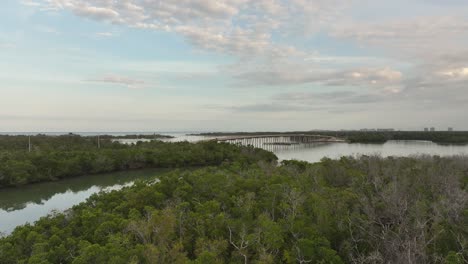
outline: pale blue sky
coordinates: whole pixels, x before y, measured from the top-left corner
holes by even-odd
[[[428,126],[468,129],[465,114],[468,110],[468,0],[397,0],[393,1],[373,0],[165,0],[3,0],[0,11],[0,131],[225,131],[343,129],[371,127],[392,127],[400,129],[421,129]]]

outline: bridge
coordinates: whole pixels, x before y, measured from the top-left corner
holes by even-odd
[[[339,138],[331,136],[322,135],[304,134],[274,134],[254,135],[250,135],[236,135],[217,137],[210,139],[211,140],[219,142],[225,142],[244,145],[250,145],[270,150],[273,150],[285,148],[297,148],[306,145],[323,143],[321,144],[332,143],[337,143],[346,142],[346,140]]]

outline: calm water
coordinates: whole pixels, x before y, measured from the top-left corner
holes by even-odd
[[[324,157],[335,159],[345,156],[374,155],[379,155],[384,157],[393,156],[435,155],[443,156],[464,155],[468,155],[468,145],[439,145],[432,142],[424,141],[389,141],[384,144],[359,144],[337,143],[325,143],[301,145],[284,147],[280,146],[273,150],[280,160],[295,159],[313,162],[318,162]]]
[[[15,189],[0,190],[0,233],[8,234],[17,226],[29,222],[33,222],[55,210],[62,211],[84,201],[94,193],[117,189],[130,185],[136,180],[153,178],[168,170],[146,170],[78,177],[57,182],[37,184]],[[313,162],[319,161],[325,156],[333,159],[345,156],[373,155],[390,156],[409,156],[421,154],[446,156],[455,155],[468,155],[468,146],[438,145],[431,142],[419,141],[391,141],[384,144],[358,144],[336,143],[304,144],[287,146],[283,145],[268,145],[263,142],[256,142],[257,146],[274,152],[280,160],[295,159]],[[177,137],[167,141],[196,141],[207,138],[197,136],[187,136],[183,134],[171,134]]]
[[[122,172],[107,174],[83,176],[54,182],[29,185],[21,188],[4,189],[0,190],[0,233],[8,234],[17,226],[29,222],[31,223],[48,214],[55,210],[62,211],[71,207],[84,201],[93,194],[102,191],[107,191],[119,189],[132,184],[135,180],[155,178],[162,173],[167,172],[167,170],[157,170],[153,169],[149,170]]]

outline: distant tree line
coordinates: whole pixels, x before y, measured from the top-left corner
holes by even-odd
[[[192,171],[174,171],[158,177],[159,181],[140,182],[122,190],[94,195],[85,202],[63,213],[56,213],[41,219],[34,224],[17,227],[12,234],[0,240],[0,263],[75,263],[204,263],[436,263],[459,264],[468,262],[468,194],[468,157],[443,158],[439,157],[385,158],[376,157],[344,158],[337,160],[326,159],[314,164],[296,161],[285,161],[279,166],[267,155],[257,151],[256,158],[243,158],[237,154],[233,162]],[[214,148],[228,148],[224,145],[197,145]]]
[[[31,136],[21,135],[16,136],[6,135],[0,135],[0,152],[17,151],[29,151],[29,146],[31,146],[31,151],[46,151],[53,150],[57,151],[72,150],[77,150],[98,149],[98,136],[86,137],[73,134],[54,136],[39,134]],[[100,147],[105,148],[121,148],[125,147],[118,143],[114,143],[108,138],[100,138]]]
[[[325,132],[324,134],[332,135],[345,138],[352,143],[384,143],[389,140],[414,140],[431,141],[435,143],[444,144],[468,144],[468,132],[439,131],[432,132],[416,131],[400,131],[380,132],[368,131],[364,132],[358,131],[340,131],[336,132]]]
[[[0,141],[0,188],[16,186],[32,183],[58,180],[64,178],[90,174],[94,174],[134,169],[153,168],[169,168],[195,166],[217,165],[234,160],[245,159],[255,160],[260,157],[276,161],[276,155],[263,150],[247,147],[241,148],[228,144],[219,144],[215,142],[187,143],[189,142],[165,143],[160,141],[140,142],[135,145],[126,145],[113,142],[109,139],[103,139],[98,149],[96,138],[82,137],[74,135],[56,137],[39,136],[34,138],[34,149],[30,152],[24,148],[27,143],[27,137],[3,137]]]
[[[216,133],[203,133],[198,135],[217,137],[238,135],[237,136],[261,135],[282,134],[286,136],[292,134],[303,134],[332,136],[342,138],[347,140],[351,143],[384,143],[390,140],[417,140],[430,141],[441,144],[468,144],[468,131],[433,131],[429,132],[419,131],[312,131],[298,131],[294,132],[252,132]]]
[[[0,151],[28,151],[31,143],[31,151],[52,150],[75,150],[94,149],[98,147],[103,148],[122,148],[126,147],[112,140],[117,139],[153,139],[157,140],[161,139],[174,138],[170,136],[156,134],[150,135],[128,135],[116,136],[110,135],[88,136],[82,136],[70,133],[71,134],[60,135],[54,136],[41,134],[29,136],[25,135],[0,135]]]

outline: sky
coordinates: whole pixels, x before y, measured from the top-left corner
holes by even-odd
[[[0,132],[169,131],[279,131],[331,129],[390,128],[406,130],[421,130],[425,127],[435,127],[441,131],[453,126],[457,130],[468,130],[468,0],[164,0],[2,0],[0,6]]]

